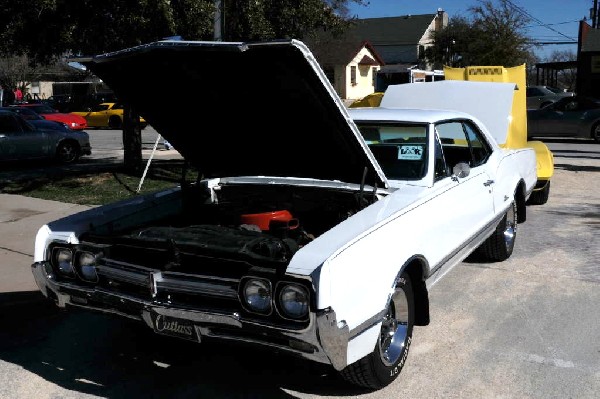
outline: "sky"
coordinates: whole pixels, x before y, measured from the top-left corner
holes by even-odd
[[[540,42],[576,42],[572,44],[548,44],[535,48],[535,53],[543,62],[554,51],[571,51],[575,54],[577,50],[577,43],[579,24],[580,20],[587,18],[587,23],[591,25],[590,10],[594,4],[594,0],[509,0],[517,7],[530,17],[531,23],[524,33],[529,37]],[[447,12],[450,19],[456,16],[472,17],[467,8],[480,4],[477,0],[367,0],[369,6],[359,6],[353,3],[349,4],[350,16],[357,16],[359,19],[408,15],[433,14],[440,8]]]

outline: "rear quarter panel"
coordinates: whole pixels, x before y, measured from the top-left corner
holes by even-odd
[[[533,189],[537,181],[536,155],[534,148],[522,148],[520,149],[500,149],[498,153],[499,160],[496,173],[494,188],[494,197],[495,213],[498,214],[505,212],[514,196],[515,191],[521,180],[525,185],[526,194],[529,194]]]

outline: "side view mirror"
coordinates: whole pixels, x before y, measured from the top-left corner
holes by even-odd
[[[468,176],[470,173],[470,167],[467,163],[463,162],[459,162],[454,166],[452,171],[455,176],[459,178],[463,178]]]

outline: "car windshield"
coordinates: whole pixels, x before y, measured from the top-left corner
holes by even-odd
[[[386,175],[389,179],[406,180],[419,180],[425,175],[427,159],[427,126],[423,124],[400,124],[396,123],[364,121],[356,123],[367,144]]]
[[[91,111],[94,112],[98,112],[107,110],[109,107],[109,105],[107,104],[100,104],[91,108]]]
[[[39,114],[44,114],[57,113],[58,111],[46,105],[36,105],[29,107],[31,108],[36,112]]]

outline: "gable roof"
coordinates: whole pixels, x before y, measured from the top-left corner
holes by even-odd
[[[421,15],[409,15],[394,17],[370,18],[357,20],[355,26],[349,29],[348,34],[352,35],[355,39],[366,40],[376,47],[380,45],[398,45],[417,44],[421,39],[429,26],[436,16],[436,14],[423,14]]]
[[[315,56],[317,60],[322,66],[327,67],[344,64],[345,65],[351,62],[361,49],[365,46],[370,52],[373,57],[367,57],[371,60],[365,60],[366,56],[358,63],[362,65],[384,65],[385,63],[374,48],[369,42],[364,40],[360,41],[347,40],[346,38],[339,40],[331,38],[327,38],[322,40],[307,41],[307,44]]]
[[[350,61],[357,53],[357,43],[369,42],[371,52],[375,52],[381,60],[380,64],[416,63],[417,53],[416,47],[431,24],[439,14],[433,14],[409,15],[390,17],[359,19],[353,20],[351,25],[343,34],[336,36],[329,32],[322,31],[304,40],[314,52],[318,53],[318,60],[323,65],[332,65]]]

